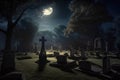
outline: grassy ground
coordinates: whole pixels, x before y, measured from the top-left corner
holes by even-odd
[[[38,60],[38,55],[32,54],[34,53],[30,54],[29,52],[29,56],[30,56],[33,58],[31,59],[17,60],[16,58],[16,68],[17,70],[22,72],[23,73],[23,77],[25,77],[25,80],[102,80],[100,79],[99,79],[93,76],[88,75],[84,73],[76,71],[74,71],[74,73],[65,72],[57,68],[49,66],[49,62],[48,65],[47,63],[43,71],[39,71],[38,68],[38,64],[37,64],[34,62]],[[102,61],[101,59],[89,58],[88,60],[92,62],[102,66]],[[120,63],[120,60],[116,59],[111,59],[111,64],[113,64]],[[56,59],[54,58],[48,58],[48,60],[50,60],[52,62],[56,62]],[[19,57],[18,55],[17,57]]]
[[[53,67],[49,66],[49,63],[45,66],[44,71],[40,72],[38,69],[38,64],[37,64],[34,62],[38,60],[38,57],[34,54],[30,55],[33,56],[33,59],[20,60],[16,60],[17,70],[22,71],[24,76],[26,79],[27,80],[101,80],[95,77],[90,76],[81,72],[75,71],[74,72],[74,73],[65,72],[60,70],[60,69]],[[53,58],[52,58],[49,58],[47,59],[53,62],[57,60]]]

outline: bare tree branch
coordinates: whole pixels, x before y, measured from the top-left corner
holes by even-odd
[[[24,13],[28,8],[25,8],[18,17],[14,23],[14,25],[16,25],[23,15]]]
[[[6,31],[2,29],[0,29],[0,32],[4,32],[2,33],[6,34]]]

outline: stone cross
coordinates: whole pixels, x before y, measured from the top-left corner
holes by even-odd
[[[41,48],[41,52],[44,52],[45,50],[45,41],[47,41],[44,37],[43,35],[41,39],[38,40],[41,41],[42,45]]]
[[[39,62],[42,63],[40,62],[45,63],[47,60],[45,48],[45,41],[47,41],[44,37],[43,35],[41,39],[38,40],[41,41],[42,45],[41,43],[41,50],[39,56]]]

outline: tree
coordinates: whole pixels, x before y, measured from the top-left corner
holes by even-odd
[[[14,0],[10,1],[12,0],[1,0],[0,3],[0,14],[2,18],[4,18],[7,23],[7,29],[6,31],[2,29],[0,29],[1,33],[2,31],[6,36],[5,47],[4,51],[2,64],[1,67],[1,73],[4,74],[15,70],[15,64],[14,55],[11,51],[11,46],[12,36],[13,30],[18,22],[21,18],[23,14],[26,9],[23,9],[23,10],[16,20],[14,22],[13,19],[15,15],[15,11],[16,13],[17,8],[27,1],[28,0],[16,0],[18,1]]]
[[[15,56],[11,50],[11,44],[13,33],[13,31],[19,21],[23,15],[24,13],[28,8],[28,6],[26,9],[25,4],[29,1],[32,3],[31,1],[35,1],[33,0],[0,0],[0,15],[1,19],[6,21],[7,23],[7,27],[6,31],[2,29],[0,29],[0,31],[4,33],[6,36],[5,47],[4,51],[2,64],[1,67],[1,72],[2,74],[6,74],[7,73],[15,70],[15,62],[14,58]],[[19,15],[16,15],[16,13],[20,10],[22,9],[22,12],[21,10]],[[46,3],[44,2],[49,0],[47,0],[46,0],[42,2]],[[48,1],[50,2],[52,1],[50,0]],[[23,8],[20,8],[21,7]]]
[[[116,31],[117,42],[116,40],[117,45],[118,46],[116,46],[119,51],[120,49],[120,17],[118,17],[115,21],[115,25],[117,33]]]
[[[115,49],[116,37],[116,29],[115,28],[112,28],[108,29],[108,30],[105,34],[105,39],[108,43],[108,50],[110,51],[114,51]]]
[[[93,42],[94,38],[95,38],[99,36],[100,36],[100,27],[102,23],[112,21],[112,17],[109,14],[107,10],[105,5],[104,5],[98,1],[97,2],[94,0],[72,0],[71,4],[70,5],[70,10],[74,13],[72,14],[67,26],[66,33],[66,34],[70,34],[72,32],[79,32],[79,33],[89,37]]]
[[[33,49],[31,49],[32,47],[33,42],[36,32],[38,31],[38,27],[34,24],[32,20],[28,18],[29,19],[23,19],[20,21],[21,25],[21,26],[15,28],[14,30],[14,34],[13,35],[15,39],[14,39],[17,45],[16,46],[18,50],[18,46],[19,48],[18,52],[19,50],[22,51],[29,51]]]

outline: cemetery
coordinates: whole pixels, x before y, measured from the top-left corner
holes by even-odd
[[[73,78],[77,80],[79,80],[81,78],[84,80],[101,80],[105,78],[107,80],[107,79],[109,80],[113,80],[108,78],[111,76],[108,77],[107,75],[102,75],[103,74],[99,75],[98,76],[98,72],[103,72],[102,71],[102,64],[103,64],[101,59],[97,59],[91,58],[86,61],[79,62],[79,64],[77,63],[73,65],[77,65],[76,64],[78,65],[71,68],[72,72],[68,71],[61,70],[61,68],[57,67],[50,66],[50,64],[57,62],[57,61],[56,57],[49,57],[47,58],[50,62],[45,65],[45,68],[43,72],[39,71],[38,70],[38,64],[35,63],[35,60],[36,62],[39,58],[38,55],[37,55],[34,53],[29,53],[27,54],[33,58],[31,59],[26,59],[20,60],[16,59],[17,71],[18,72],[22,72],[23,74],[22,73],[23,78],[25,78],[27,80],[40,80],[38,79],[47,80],[51,80],[55,79],[62,80],[60,79],[64,80],[69,79],[69,80],[73,80]],[[120,62],[120,60],[118,59],[111,59],[111,64],[119,64]],[[72,61],[68,59],[69,63],[70,62]],[[68,68],[70,67],[65,66]],[[114,69],[117,71],[119,70]],[[94,66],[95,64],[97,66]],[[61,64],[64,65],[66,64]],[[93,71],[90,70],[92,69]],[[3,79],[6,80],[8,79]],[[80,67],[79,65],[80,63]],[[91,66],[92,64],[93,66]],[[117,78],[116,80],[118,80]],[[82,70],[84,71],[81,71]]]
[[[0,0],[0,80],[120,80],[120,0]]]
[[[72,80],[74,79],[79,80],[79,78],[82,78],[84,80],[119,80],[120,78],[120,59],[118,58],[116,58],[110,57],[114,55],[113,54],[109,54],[109,56],[106,52],[103,56],[103,54],[101,54],[101,58],[98,58],[98,53],[96,54],[95,52],[95,57],[91,57],[94,56],[89,53],[86,56],[85,54],[86,52],[81,51],[81,56],[78,57],[73,55],[76,55],[76,53],[74,53],[71,51],[64,51],[66,50],[61,51],[51,50],[53,51],[47,50],[45,50],[45,41],[46,41],[43,36],[42,39],[40,39],[42,45],[41,46],[41,50],[39,54],[39,55],[33,52],[29,52],[25,53],[21,52],[16,52],[15,63],[16,61],[16,68],[15,72],[13,72],[1,77],[0,80],[10,80],[8,79],[16,80],[16,79],[20,80],[24,79],[29,80],[40,80],[38,79],[47,80],[53,80],[55,79],[62,80],[60,79],[65,80],[67,79]],[[75,58],[70,58],[73,57]],[[78,59],[75,59],[76,58]]]

